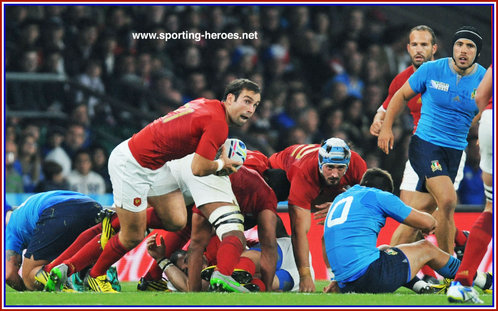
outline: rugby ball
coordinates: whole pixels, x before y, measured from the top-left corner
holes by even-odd
[[[246,146],[241,140],[233,138],[229,138],[224,142],[225,149],[227,153],[228,158],[239,162],[244,162],[247,156],[247,150]],[[236,169],[238,170],[240,166],[237,166]]]

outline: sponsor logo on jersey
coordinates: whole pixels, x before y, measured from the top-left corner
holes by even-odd
[[[449,89],[449,84],[446,83],[433,80],[431,80],[431,87],[438,90],[447,92]]]

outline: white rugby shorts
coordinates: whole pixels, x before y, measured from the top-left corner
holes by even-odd
[[[407,160],[404,171],[402,181],[400,186],[400,190],[411,191],[416,191],[416,186],[419,180],[418,176],[412,167],[409,160]],[[458,190],[460,183],[463,178],[463,172],[466,160],[466,152],[464,151],[462,155],[457,174],[455,178],[454,187],[456,192]]]
[[[113,190],[114,206],[120,207],[132,212],[139,212],[147,209],[147,197],[154,196],[163,195],[179,189],[179,187],[172,177],[171,173],[166,164],[155,170],[142,167],[134,158],[128,146],[128,139],[119,144],[110,154],[108,167]]]
[[[191,166],[194,154],[190,154],[180,159],[170,161],[166,164],[168,167],[172,177],[183,193],[186,203],[189,198],[195,203],[197,207],[210,203],[219,202],[224,202],[238,206],[237,201],[231,187],[231,183],[228,176],[218,176],[213,174],[201,177],[193,175]]]
[[[480,167],[482,171],[487,173],[492,174],[493,157],[492,128],[493,117],[491,109],[487,109],[482,112],[481,118],[479,124],[478,136],[479,140],[480,154]]]

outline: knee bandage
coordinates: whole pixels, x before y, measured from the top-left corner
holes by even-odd
[[[236,230],[243,232],[244,230],[244,218],[240,211],[239,206],[229,205],[227,206],[222,206],[213,211],[209,217],[209,222],[214,226],[216,233],[220,240],[225,233]]]
[[[493,202],[493,186],[489,186],[485,184],[484,183],[484,187],[486,199],[489,202]]]

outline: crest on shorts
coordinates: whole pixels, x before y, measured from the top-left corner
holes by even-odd
[[[438,171],[436,170],[442,171],[442,168],[438,160],[435,160],[431,161],[431,166],[432,172]]]
[[[398,253],[398,252],[391,248],[390,248],[386,250],[385,249],[385,253],[387,253],[389,255],[397,255]]]
[[[140,207],[141,202],[141,198],[137,197],[138,198],[134,198],[133,203],[134,205],[138,207],[139,205]]]

